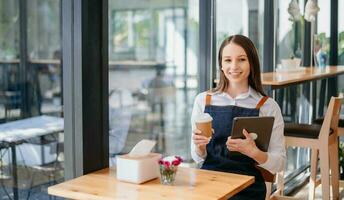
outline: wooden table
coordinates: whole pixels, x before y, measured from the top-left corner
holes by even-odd
[[[73,199],[104,200],[124,199],[122,200],[135,199],[169,199],[173,200],[178,199],[199,199],[197,200],[227,199],[250,185],[254,182],[254,177],[242,175],[212,171],[190,168],[179,167],[176,177],[175,185],[169,186],[160,184],[159,179],[155,179],[140,185],[118,181],[116,179],[116,170],[108,168],[76,178],[48,188],[48,194]]]
[[[28,63],[36,64],[45,65],[49,64],[53,64],[58,65],[56,64],[61,64],[61,61],[58,59],[33,59],[28,61],[30,62]]]
[[[276,89],[286,87],[288,86],[302,83],[321,79],[326,78],[337,76],[341,74],[344,74],[344,66],[327,66],[329,67],[325,67],[322,71],[319,67],[305,68],[304,70],[296,71],[272,72],[262,73],[261,77],[263,86],[271,87],[271,89]]]
[[[21,143],[26,140],[31,138],[43,136],[61,132],[64,130],[64,122],[63,118],[43,115],[41,116],[33,117],[0,124],[0,147],[11,148],[12,165],[13,187],[13,200],[19,200],[17,184],[18,180],[16,165],[17,167],[16,149],[16,145]],[[44,153],[42,149],[41,155],[44,164]]]
[[[268,94],[273,96],[277,101],[281,103],[283,96],[276,99],[275,90],[276,89],[284,88],[289,86],[294,85],[310,82],[311,84],[311,88],[309,93],[309,97],[305,96],[310,103],[309,110],[310,108],[308,119],[308,123],[311,123],[316,116],[316,98],[312,88],[313,88],[313,84],[312,81],[333,77],[335,77],[341,74],[344,74],[344,66],[328,66],[322,69],[318,67],[314,67],[302,68],[305,70],[294,71],[272,72],[262,73],[261,77],[263,86]],[[325,98],[320,98],[319,103],[319,108],[318,113],[321,117],[323,114],[323,109],[325,102]],[[294,105],[291,109],[291,113],[296,113],[295,103],[289,103]],[[321,85],[320,93],[325,94],[325,85],[323,88]],[[293,116],[295,121],[296,117],[297,116]],[[316,87],[315,83],[314,87]]]
[[[126,60],[122,61],[109,61],[109,69],[112,70],[144,70],[151,69],[156,70],[159,68],[164,69],[162,68],[166,68],[166,64],[165,62],[149,61],[141,61],[129,60]]]

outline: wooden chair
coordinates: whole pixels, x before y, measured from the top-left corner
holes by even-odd
[[[271,194],[272,183],[268,182],[266,182],[267,190],[267,194],[265,200],[304,200],[303,198],[299,197],[294,197],[284,196],[283,192],[284,188],[284,182],[283,184],[284,178],[284,172],[281,172],[276,174],[276,183],[275,181],[276,186],[276,190],[272,193]]]
[[[270,182],[266,181],[265,184],[266,184],[266,188],[267,192],[265,200],[273,200],[282,199],[283,194],[284,186],[282,182],[283,180],[284,172],[280,172],[280,173],[275,174],[275,177],[274,182]],[[272,194],[272,184],[275,183],[276,185],[276,189]]]
[[[311,172],[309,184],[309,199],[314,199],[315,187],[322,183],[322,199],[330,199],[330,173],[331,171],[332,185],[332,191],[333,199],[339,199],[339,174],[338,151],[338,122],[342,97],[332,97],[331,99],[322,125],[295,124],[289,123],[285,124],[285,139],[287,147],[291,146],[302,147],[311,149]],[[316,180],[317,165],[318,159],[318,154],[319,156],[321,180]]]

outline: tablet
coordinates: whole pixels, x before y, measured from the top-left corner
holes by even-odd
[[[235,139],[236,138],[245,138],[245,137],[242,132],[244,128],[245,129],[250,133],[256,133],[251,136],[255,137],[256,135],[255,142],[256,144],[259,149],[265,152],[267,152],[269,145],[271,135],[274,121],[274,117],[270,117],[264,116],[265,117],[260,117],[256,116],[258,117],[235,117],[233,120],[232,130],[231,134],[231,138]]]

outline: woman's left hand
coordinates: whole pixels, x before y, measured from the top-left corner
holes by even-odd
[[[231,137],[228,137],[226,144],[228,150],[232,151],[236,151],[248,156],[252,158],[254,158],[257,153],[258,152],[260,151],[257,147],[254,141],[248,132],[244,129],[243,130],[243,134],[245,137],[245,139],[231,139]]]

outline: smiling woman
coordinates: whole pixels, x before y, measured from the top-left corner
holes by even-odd
[[[284,124],[280,109],[277,103],[272,99],[267,97],[263,91],[260,76],[260,68],[258,54],[254,45],[251,40],[244,36],[240,35],[234,35],[225,39],[220,47],[218,60],[220,67],[220,80],[218,86],[213,90],[201,93],[196,96],[191,119],[193,130],[191,146],[191,151],[192,157],[203,169],[250,175],[255,177],[255,183],[232,198],[230,199],[265,199],[266,191],[265,181],[269,181],[265,177],[266,172],[275,173],[283,170],[285,161],[284,137],[283,132]],[[247,117],[249,116],[273,116],[275,120],[269,146],[267,152],[263,151],[256,146],[255,142],[248,132],[243,130],[244,139],[231,139],[231,129],[234,117]],[[213,118],[212,125],[214,132],[211,138],[206,137],[195,127],[195,120],[201,113],[208,113]],[[242,154],[232,154],[233,150]],[[260,170],[256,167],[257,163]]]
[[[245,88],[249,85],[266,97],[261,85],[260,70],[260,65],[257,51],[253,43],[244,36],[239,35],[235,35],[225,39],[220,47],[218,57],[218,62],[221,68],[220,73],[220,81],[218,85],[214,91],[219,91],[223,92],[226,88],[230,87],[229,82],[233,83],[232,85],[239,81],[239,82],[244,83]],[[242,76],[235,78],[233,72],[243,72]],[[228,76],[231,71],[232,77]],[[242,78],[246,78],[243,81]],[[238,83],[237,86],[241,86]]]

